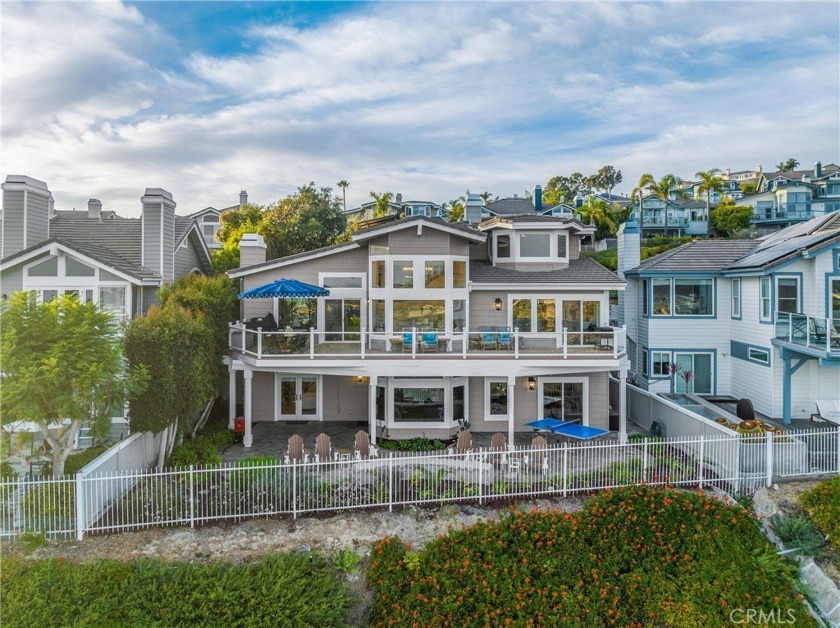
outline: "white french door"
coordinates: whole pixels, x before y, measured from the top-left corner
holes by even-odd
[[[275,420],[322,420],[321,405],[321,377],[314,375],[294,375],[276,374],[275,379],[277,393],[275,403]]]

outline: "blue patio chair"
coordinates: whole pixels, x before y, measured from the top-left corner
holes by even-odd
[[[499,349],[505,349],[510,350],[513,345],[511,332],[506,328],[497,328],[497,340]]]
[[[410,329],[405,329],[404,327],[402,337],[402,351],[408,353],[412,353],[412,347],[414,340],[414,335]]]
[[[494,330],[490,327],[480,327],[481,341],[481,346],[482,350],[491,349],[498,349],[497,336]]]
[[[424,332],[421,337],[421,352],[438,352],[438,334],[433,332]]]

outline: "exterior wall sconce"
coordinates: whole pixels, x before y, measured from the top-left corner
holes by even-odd
[[[356,381],[360,384],[364,382],[364,378],[362,375],[358,375],[360,376],[357,376]]]
[[[502,310],[502,299],[498,297],[494,300],[495,309],[498,311]]]
[[[527,385],[529,390],[531,391],[535,390],[536,386],[536,381],[534,377],[529,377],[527,381]]]

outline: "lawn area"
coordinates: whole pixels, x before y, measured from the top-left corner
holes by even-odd
[[[146,559],[132,562],[103,561],[75,564],[61,560],[34,560],[5,557],[2,569],[2,615],[4,627],[44,626],[215,626],[344,626],[350,600],[334,566],[316,555],[292,553],[271,555],[255,563],[236,565],[219,563],[200,565]]]
[[[581,511],[574,513],[511,510],[506,517],[449,533],[417,552],[393,536],[375,546],[367,579],[376,592],[371,621],[376,625],[423,626],[431,625],[579,624],[591,626],[628,625],[704,626],[729,624],[733,608],[792,609],[798,626],[815,625],[792,586],[796,569],[767,542],[750,514],[737,505],[731,506],[703,495],[641,486],[606,492],[592,498]]]

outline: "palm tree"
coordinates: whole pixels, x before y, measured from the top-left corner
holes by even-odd
[[[370,195],[376,202],[376,206],[373,214],[373,218],[385,217],[391,213],[391,208],[390,203],[393,197],[393,193],[389,192],[377,193],[371,191]]]
[[[489,192],[486,191],[478,195],[482,198],[482,199],[485,204],[486,204],[491,197],[493,195]]]
[[[464,212],[465,208],[464,204],[465,200],[464,197],[460,197],[455,199],[444,205],[444,206],[448,208],[448,218],[449,222],[459,222],[464,220]]]
[[[794,170],[801,164],[795,158],[791,157],[784,162],[780,162],[779,164],[775,165],[779,172],[789,172]]]
[[[635,196],[638,192],[639,204],[639,217],[641,238],[644,238],[644,224],[643,201],[643,191],[656,181],[650,173],[642,174],[636,187],[631,191],[631,196]]]
[[[698,171],[695,176],[699,179],[698,191],[706,194],[706,210],[707,234],[711,236],[710,210],[710,196],[712,192],[721,193],[723,190],[723,180],[718,176],[721,171],[717,167],[706,171]]]
[[[608,232],[605,237],[613,237],[617,227],[615,219],[615,206],[601,198],[590,197],[579,209],[582,218],[590,224],[595,225],[599,231],[604,231]]]
[[[342,189],[344,210],[346,213],[346,189],[349,185],[349,182],[345,180],[340,180],[337,184],[338,187]]]
[[[685,199],[688,195],[682,186],[682,179],[676,175],[670,174],[666,174],[660,180],[648,184],[649,189],[665,203],[665,209],[664,236],[667,238],[669,234],[668,209],[667,205],[671,195]]]

